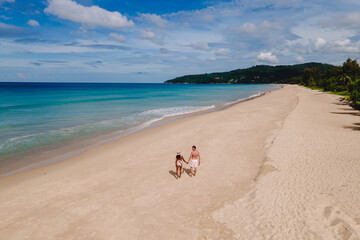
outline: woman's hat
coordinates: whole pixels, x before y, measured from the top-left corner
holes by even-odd
[[[181,154],[181,151],[177,151],[177,154]]]

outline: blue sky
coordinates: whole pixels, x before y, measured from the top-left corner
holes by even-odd
[[[314,61],[339,65],[349,57],[356,58],[360,55],[360,0],[329,1],[323,0],[254,0],[222,1],[204,0],[180,1],[176,0],[154,1],[134,0],[130,1],[98,0],[0,0],[0,81],[115,82],[162,82],[168,79],[182,75],[230,70],[249,67],[258,64],[293,64]]]

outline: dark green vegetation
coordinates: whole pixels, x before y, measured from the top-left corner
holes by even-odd
[[[252,83],[256,84],[275,83],[301,83],[303,73],[305,69],[310,68],[314,68],[319,69],[322,71],[326,71],[330,69],[335,68],[335,66],[327,64],[315,63],[306,63],[302,64],[287,66],[278,66],[258,65],[250,68],[244,69],[239,69],[228,72],[223,72],[204,74],[182,76],[171,80],[166,81],[165,83],[182,83],[205,84],[245,84]]]
[[[360,109],[360,67],[358,62],[349,58],[341,67],[336,67],[326,70],[322,69],[318,67],[313,67],[304,69],[303,75],[300,84],[304,85],[304,86],[325,91],[344,96],[344,98],[348,100],[352,107],[356,109]]]
[[[349,58],[341,67],[327,64],[317,63],[309,63],[284,66],[277,66],[259,65],[245,69],[238,69],[233,71],[204,74],[181,76],[165,82],[166,83],[181,83],[204,84],[257,84],[276,83],[299,84],[308,87],[336,94],[341,95],[356,109],[360,109],[360,67],[358,62]]]

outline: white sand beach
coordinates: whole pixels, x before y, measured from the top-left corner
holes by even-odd
[[[258,98],[238,104],[224,110],[185,118],[140,132],[111,143],[93,148],[73,158],[48,166],[28,171],[0,179],[0,239],[100,239],[292,239],[360,239],[360,113],[341,103],[338,96],[289,85]],[[176,150],[181,150],[187,161],[192,145],[196,145],[201,155],[201,164],[196,177],[190,178],[188,174],[189,166],[185,164],[185,171],[181,179],[174,178]]]

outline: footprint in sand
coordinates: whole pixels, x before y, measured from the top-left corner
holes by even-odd
[[[325,219],[325,223],[326,225],[331,231],[333,235],[334,239],[341,240],[360,240],[360,225],[356,219],[353,219],[336,207],[332,206],[328,206],[324,208],[323,215]]]

